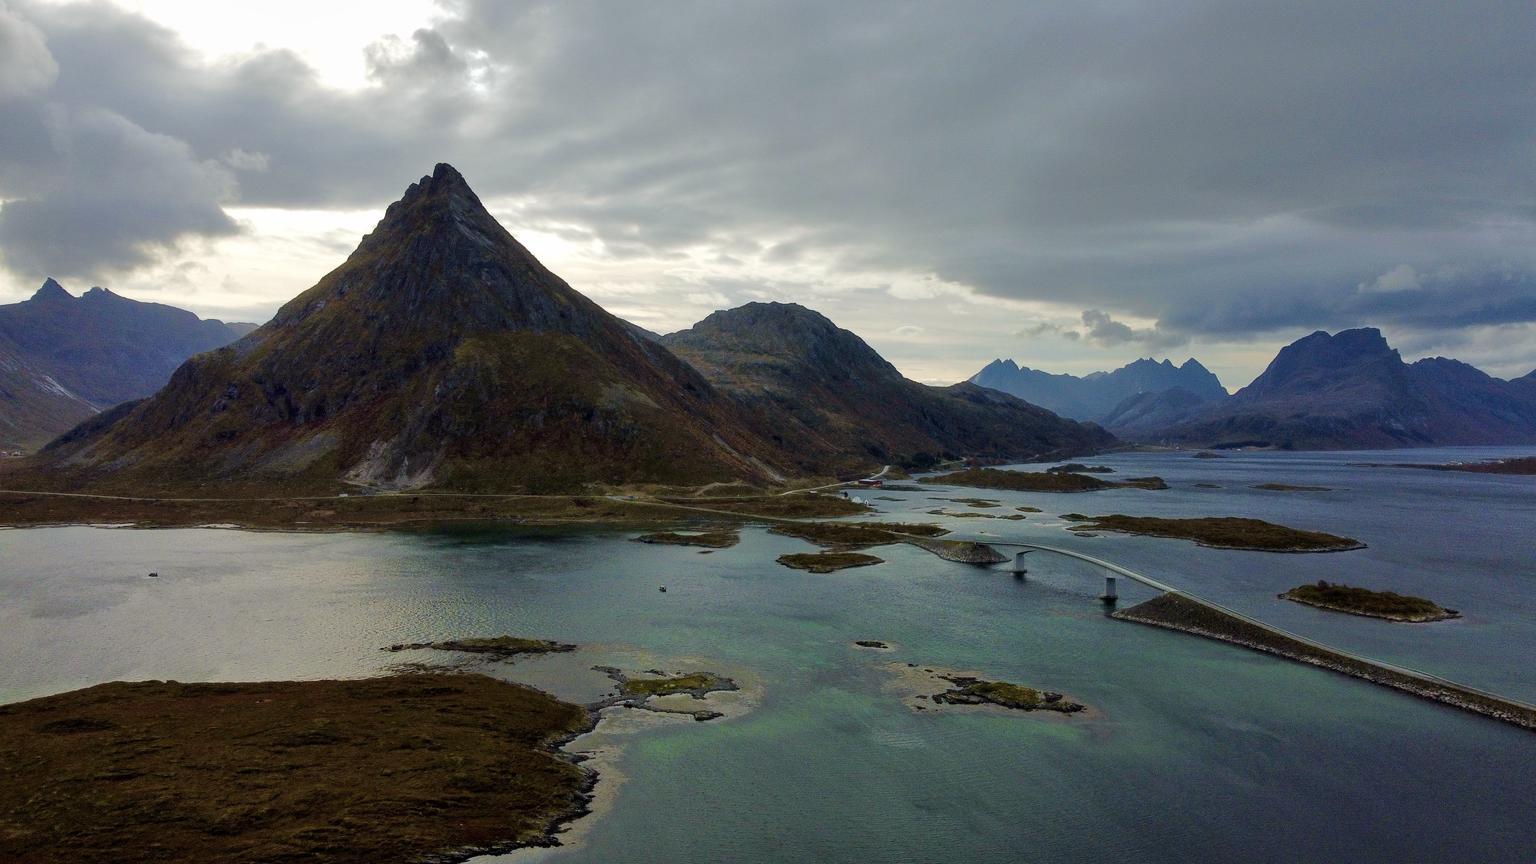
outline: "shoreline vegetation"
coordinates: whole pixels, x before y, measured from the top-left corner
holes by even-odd
[[[1112,618],[1193,634],[1331,670],[1536,731],[1536,709],[1525,705],[1448,682],[1410,674],[1306,643],[1269,630],[1175,594],[1162,594],[1136,606],[1111,613]]]
[[[0,490],[0,525],[7,527],[41,527],[90,524],[130,525],[147,528],[211,526],[294,531],[383,530],[452,523],[560,524],[583,523],[623,526],[667,526],[689,518],[732,522],[841,517],[873,512],[873,508],[833,494],[811,491],[789,494],[723,498],[668,496],[647,496],[642,493],[573,495],[543,495],[439,492],[362,494],[344,493],[321,496],[189,497],[139,497]]]
[[[1060,471],[1028,472],[991,468],[972,468],[924,478],[918,481],[925,484],[960,486],[974,488],[1032,492],[1075,493],[1120,488],[1134,488],[1150,490],[1168,489],[1166,482],[1156,476],[1131,478],[1121,481],[1106,481],[1088,474]]]
[[[1062,515],[1063,519],[1077,523],[1070,527],[1075,531],[1105,531],[1145,536],[1190,540],[1208,548],[1285,553],[1315,553],[1349,551],[1366,548],[1366,544],[1352,538],[1320,532],[1292,528],[1256,519],[1236,517],[1173,518],[1128,516],[1120,514],[1090,517],[1073,513]]]
[[[1376,591],[1319,580],[1315,583],[1301,585],[1278,595],[1279,598],[1330,611],[1405,623],[1424,623],[1461,618],[1459,611],[1446,608],[1426,599],[1399,594],[1389,591]]]
[[[43,864],[104,860],[135,864],[179,860],[323,860],[345,864],[407,859],[447,862],[556,843],[556,830],[587,813],[596,776],[558,749],[590,728],[596,715],[538,690],[476,674],[409,674],[352,680],[235,683],[115,682],[0,707],[0,754],[7,766],[7,782],[0,785],[0,848],[8,858]]]
[[[1475,463],[1418,464],[1412,463],[1358,463],[1358,467],[1369,467],[1376,468],[1389,467],[1412,468],[1424,470],[1449,471],[1475,473],[1518,475],[1536,475],[1536,456],[1529,456]]]

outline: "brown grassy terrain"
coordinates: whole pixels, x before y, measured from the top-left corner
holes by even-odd
[[[1086,523],[1073,526],[1074,530],[1109,531],[1149,536],[1191,540],[1200,545],[1215,548],[1278,552],[1320,552],[1343,551],[1364,548],[1364,544],[1354,539],[1320,532],[1302,530],[1254,519],[1234,517],[1211,517],[1176,519],[1156,517],[1136,517],[1116,514],[1086,518]],[[1069,514],[1063,519],[1069,519],[1079,514]]]
[[[828,573],[843,569],[873,565],[883,563],[883,559],[871,555],[854,552],[823,552],[821,553],[802,553],[781,555],[776,559],[779,564],[794,569],[804,570],[815,573]]]
[[[813,493],[802,494],[698,499],[694,498],[670,497],[657,499],[670,504],[750,515],[783,518],[815,518],[853,515],[868,512],[873,508],[836,495]]]
[[[512,495],[427,492],[371,495],[291,496],[258,491],[248,497],[220,487],[208,494],[184,494],[171,497],[128,497],[0,491],[0,525],[19,527],[87,523],[132,523],[146,528],[224,524],[241,527],[295,530],[332,530],[344,528],[384,528],[454,522],[588,523],[652,525],[674,522],[689,511],[718,511],[772,519],[855,515],[872,509],[837,496],[807,494],[716,499],[654,499],[592,495]]]
[[[927,483],[1015,491],[1066,493],[1083,492],[1117,488],[1167,489],[1166,483],[1157,477],[1130,478],[1119,482],[1106,481],[1087,474],[1064,472],[1026,472],[989,468],[972,468],[926,478],[919,482]]]
[[[625,501],[593,496],[483,496],[434,493],[336,497],[237,497],[129,498],[82,497],[0,492],[0,524],[16,526],[93,523],[130,523],[151,527],[227,524],[243,527],[303,530],[391,527],[449,521],[586,522],[649,524],[677,520],[679,510],[644,501]]]
[[[1084,705],[1064,698],[1062,694],[1043,691],[1022,685],[1006,682],[990,681],[964,676],[946,676],[945,680],[955,684],[956,688],[933,696],[932,701],[939,704],[990,704],[1010,709],[1027,711],[1044,710],[1066,713],[1075,713],[1084,710]]]
[[[1284,599],[1329,610],[1401,622],[1428,622],[1460,617],[1458,612],[1443,607],[1429,600],[1388,591],[1376,591],[1318,580],[1319,582],[1298,586],[1278,596]]]
[[[575,733],[587,724],[587,712],[539,691],[477,675],[407,675],[359,680],[222,684],[113,683],[0,707],[0,860],[32,864],[317,861],[368,864],[384,861],[457,860],[475,849],[498,850],[541,840],[556,821],[584,810],[588,774],[549,750],[553,741]]]

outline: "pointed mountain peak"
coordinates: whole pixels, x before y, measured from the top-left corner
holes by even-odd
[[[508,240],[513,239],[487,210],[461,174],[448,163],[439,163],[431,174],[410,185],[399,200],[388,207],[383,218],[364,242],[396,242],[405,239],[403,235],[417,235],[424,229],[431,230],[450,227],[458,228],[458,234],[484,245],[492,245],[504,237]]]
[[[56,281],[49,276],[31,299],[35,300],[71,300],[74,298]]]

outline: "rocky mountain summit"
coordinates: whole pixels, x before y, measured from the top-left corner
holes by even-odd
[[[168,305],[134,301],[97,286],[76,298],[50,277],[28,301],[0,306],[0,449],[37,447],[100,410],[153,393],[168,380],[176,368],[190,356],[228,344],[251,329],[252,325],[227,324]]]
[[[1072,422],[1014,397],[966,382],[948,387],[933,387],[910,381],[855,334],[838,327],[821,314],[795,303],[750,303],[734,309],[716,312],[691,328],[662,337],[662,343],[696,367],[712,384],[744,403],[790,453],[840,453],[850,462],[872,459],[885,463],[920,464],[941,454],[1009,458],[1087,453],[1112,443],[1114,438],[1099,427]]]

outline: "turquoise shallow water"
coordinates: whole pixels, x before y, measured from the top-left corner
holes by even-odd
[[[1108,620],[1093,598],[1102,583],[1085,565],[1035,556],[1029,581],[939,560],[909,546],[877,549],[886,564],[821,576],[780,568],[772,558],[807,545],[750,527],[737,547],[716,553],[630,543],[626,532],[485,529],[430,533],[305,535],[227,531],[62,528],[0,532],[0,700],[16,700],[114,679],[273,679],[373,674],[396,657],[377,650],[393,642],[502,631],[593,644],[581,664],[613,658],[720,669],[761,694],[751,714],[721,723],[671,725],[634,736],[618,762],[626,778],[608,812],[555,861],[1275,861],[1524,861],[1536,854],[1536,735],[1321,671],[1191,637]],[[953,504],[929,496],[984,497],[1044,508],[1024,521],[942,519],[959,533],[1055,543],[1107,558],[1316,638],[1527,698],[1536,698],[1535,480],[1350,466],[1356,462],[1478,458],[1510,451],[1456,451],[1377,454],[1234,454],[1226,460],[1191,460],[1187,454],[1104,457],[1124,475],[1161,474],[1175,488],[1050,496],[963,490],[865,493],[894,520]],[[1252,516],[1358,536],[1370,549],[1334,555],[1270,555],[1201,549],[1180,541],[1125,537],[1074,538],[1054,515],[1066,512]],[[1066,692],[1097,709],[1093,718],[912,713],[887,686],[889,661],[958,667]],[[1465,611],[1467,620],[1417,627],[1335,616],[1276,600],[1276,592],[1317,577],[1420,594]],[[603,684],[562,657],[502,668],[569,698],[591,698]],[[1264,493],[1249,486],[1268,481],[1332,486],[1329,493]],[[853,638],[890,639],[900,648],[889,656],[849,648]]]

